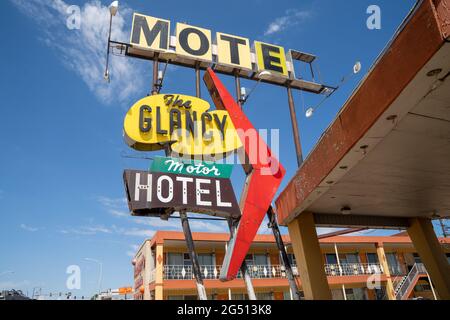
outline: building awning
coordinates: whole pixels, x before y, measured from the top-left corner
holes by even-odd
[[[403,217],[450,216],[450,22],[450,0],[425,0],[418,3],[363,81],[348,100],[308,157],[276,201],[278,220],[285,226],[302,212],[312,212],[316,214],[342,215],[342,209],[347,207],[346,213],[359,216]]]

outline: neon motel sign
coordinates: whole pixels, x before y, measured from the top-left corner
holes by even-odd
[[[287,79],[290,71],[295,76],[294,66],[291,51],[287,56],[283,47],[254,40],[252,46],[248,38],[217,32],[214,39],[210,30],[182,23],[176,23],[175,37],[171,37],[171,21],[144,15],[134,12],[130,42],[133,47],[164,54],[175,48],[175,53],[179,61],[190,65],[194,61],[207,64],[216,63],[218,69],[230,67],[240,72],[259,71],[270,71],[275,78]]]
[[[177,94],[160,94],[146,97],[136,102],[126,114],[124,122],[124,138],[128,146],[140,151],[154,151],[163,149],[169,144],[171,151],[181,156],[187,156],[193,158],[208,156],[215,158],[220,158],[240,148],[242,144],[228,113],[224,110],[217,110],[209,111],[210,106],[207,101],[194,97]]]

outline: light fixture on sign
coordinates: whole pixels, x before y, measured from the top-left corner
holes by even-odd
[[[358,74],[361,70],[362,67],[361,62],[357,61],[359,62],[356,62],[353,68],[353,72],[354,74]]]
[[[342,78],[341,82],[339,84],[335,89],[331,91],[328,88],[324,89],[328,92],[325,92],[326,96],[324,98],[319,104],[314,107],[311,107],[307,109],[305,114],[306,118],[311,118],[314,114],[315,110],[317,109],[331,96],[348,80],[350,76],[358,74],[361,70],[362,66],[361,62],[357,61],[354,65],[353,68],[352,73]]]
[[[257,79],[258,77],[261,81],[262,80],[271,76],[273,74],[269,71],[266,70],[262,71],[257,74]]]
[[[314,108],[310,107],[312,108],[308,108],[305,115],[306,115],[307,118],[309,118],[313,116],[314,112]]]
[[[255,76],[258,80],[250,91],[245,97],[241,98],[241,105],[243,105],[246,103],[250,96],[256,88],[257,88],[261,81],[266,79],[270,77],[273,74],[269,71],[265,70],[258,72]]]
[[[171,61],[173,59],[176,57],[176,53],[175,50],[171,49],[169,49],[169,50],[163,53],[163,57],[167,60],[164,67],[163,71],[159,71],[158,74],[158,81],[156,85],[157,89],[157,93],[159,94],[163,86],[163,84],[164,80],[168,65]]]

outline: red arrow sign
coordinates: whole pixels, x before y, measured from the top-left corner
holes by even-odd
[[[234,238],[230,241],[221,271],[220,278],[223,281],[228,281],[235,278],[240,268],[269,207],[285,174],[285,170],[276,158],[272,156],[270,149],[238,105],[233,97],[218,78],[212,69],[208,68],[207,72],[205,73],[204,80],[217,109],[228,111],[231,119],[238,132],[246,153],[248,159],[252,159],[252,172],[248,175],[246,193],[244,190],[243,201],[242,216],[236,233]],[[254,139],[245,139],[243,132],[249,132],[252,131],[252,135],[257,137],[256,144]],[[257,157],[253,157],[256,153]]]

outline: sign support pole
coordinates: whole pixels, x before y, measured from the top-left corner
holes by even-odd
[[[179,212],[184,233],[192,265],[194,277],[195,277],[198,294],[200,300],[207,300],[206,290],[205,289],[198,259],[195,249],[191,231],[187,215],[186,210],[182,210]]]
[[[286,250],[278,225],[274,211],[272,206],[267,210],[267,215],[269,222],[269,226],[272,230],[275,238],[278,249],[280,251],[283,263],[288,280],[292,295],[293,300],[300,300],[300,296],[296,281],[292,271],[291,265],[288,258]]]
[[[235,81],[236,93],[236,97],[238,105],[242,108],[241,98],[241,89],[240,78],[238,73],[236,70],[235,77]]]
[[[247,292],[248,294],[249,300],[257,300],[255,292],[253,286],[251,278],[245,259],[244,260],[240,268],[242,275],[242,276],[246,285]],[[234,237],[236,226],[235,222],[237,221],[229,218],[228,222],[231,236],[232,239]]]
[[[201,98],[201,81],[200,68],[199,63],[197,63],[195,68],[196,82],[196,97]]]
[[[158,61],[159,57],[159,53],[155,53],[154,59],[153,62],[153,76],[152,89],[151,94],[154,95],[158,94],[158,85],[157,87],[158,77],[159,65]]]
[[[287,89],[290,114],[292,126],[295,145],[297,158],[298,167],[300,167],[303,162],[302,148],[301,146],[300,137],[297,119],[296,113],[295,106],[292,93],[292,88],[288,85]]]

